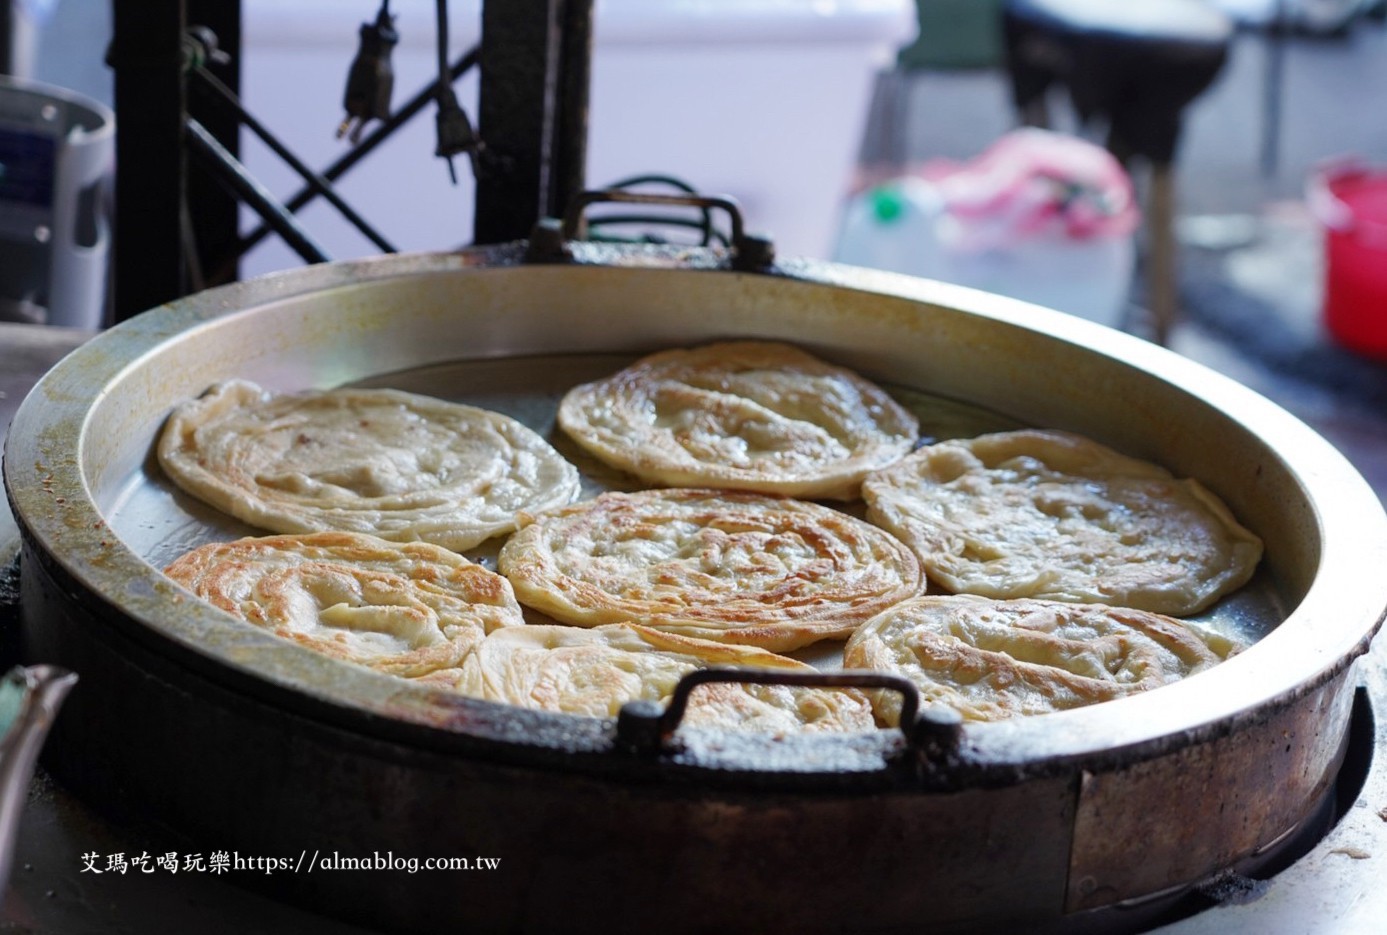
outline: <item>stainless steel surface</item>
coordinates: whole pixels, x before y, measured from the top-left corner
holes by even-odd
[[[199,394],[213,380],[241,376],[280,389],[335,385],[460,360],[518,355],[645,350],[723,336],[792,334],[799,343],[883,380],[966,400],[1026,423],[1082,430],[1137,456],[1152,458],[1208,484],[1271,544],[1266,562],[1292,612],[1275,634],[1209,675],[1144,696],[1032,721],[987,726],[976,731],[977,756],[1005,759],[1017,737],[1042,737],[1038,752],[1063,756],[1140,742],[1240,712],[1337,668],[1364,643],[1387,600],[1374,572],[1387,552],[1377,498],[1337,453],[1305,426],[1235,383],[1135,339],[1016,303],[882,274],[861,273],[864,286],[904,288],[907,298],[769,277],[646,269],[468,268],[459,257],[437,254],[310,269],[194,296],[102,335],[49,375],[16,419],[6,466],[8,486],[33,534],[68,570],[166,637],[231,666],[336,702],[379,710],[418,700],[416,720],[427,724],[437,698],[291,648],[250,628],[232,627],[213,609],[185,601],[130,542],[141,530],[111,528],[130,498],[153,486],[173,496],[147,461],[152,441],[172,402]],[[207,522],[181,501],[166,513]],[[940,304],[951,299],[979,310],[964,313]]]
[[[1181,884],[1266,844],[1322,789],[1337,760],[1352,689],[1345,667],[1366,645],[1387,601],[1378,575],[1387,545],[1381,508],[1364,482],[1320,437],[1267,401],[1209,371],[1137,340],[1075,319],[940,284],[826,266],[798,269],[799,279],[692,270],[472,267],[488,258],[464,255],[395,258],[314,269],[207,293],[133,320],[95,341],[43,384],[15,423],[5,473],[39,565],[25,601],[65,619],[63,639],[92,638],[90,662],[116,671],[124,660],[208,686],[235,742],[245,741],[249,707],[283,710],[318,743],[345,729],[357,755],[371,756],[373,744],[411,749],[410,757],[455,765],[460,754],[472,780],[486,785],[488,760],[576,773],[567,800],[601,807],[592,771],[615,770],[618,795],[639,772],[610,762],[612,725],[499,715],[490,706],[447,700],[295,651],[182,598],[131,542],[170,541],[167,534],[120,524],[158,482],[146,460],[154,433],[172,401],[200,392],[213,379],[242,375],[276,387],[323,386],[521,355],[626,353],[717,337],[784,336],[886,382],[967,401],[1025,423],[1075,429],[1209,483],[1269,543],[1268,580],[1285,619],[1252,648],[1210,673],[1146,696],[1025,722],[966,726],[960,752],[972,773],[1001,788],[958,791],[982,814],[1032,821],[1021,839],[1052,841],[1057,854],[1013,850],[1018,885],[1041,913],[1054,913],[1054,885],[1036,870],[1089,859],[1111,877],[1068,897],[1072,909],[1097,892],[1135,896],[1160,882],[1130,872],[1137,857]],[[785,833],[768,808],[788,795],[799,822],[825,817],[790,791],[823,779],[841,792],[892,788],[898,739],[880,736],[852,744],[788,741],[771,755],[752,744],[692,744],[683,759],[640,781],[695,783],[694,808],[710,786],[736,798],[746,833]],[[1081,819],[1099,806],[1133,806],[1149,788],[1173,786],[1189,767],[1230,757],[1247,764],[1277,759],[1283,743],[1302,772],[1288,788],[1283,774],[1206,772],[1205,795],[1226,798],[1247,817],[1243,831],[1196,844],[1167,834],[1105,868]],[[884,796],[922,850],[969,833],[964,810],[951,838],[929,824],[960,804],[905,791]],[[529,774],[522,787],[545,803],[562,799],[550,776]],[[644,803],[667,829],[688,824],[662,800]],[[171,516],[186,513],[193,533],[205,531],[195,512],[165,489]],[[95,595],[95,606],[69,606],[67,587]],[[718,855],[732,840],[700,837]],[[951,855],[982,862],[994,852]]]
[[[0,445],[2,445],[12,418],[21,402],[40,377],[64,356],[94,335],[90,330],[22,324],[0,321]],[[18,550],[18,532],[7,504],[5,509],[0,509],[0,564],[8,564]]]

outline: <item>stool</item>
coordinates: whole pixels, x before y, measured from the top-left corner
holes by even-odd
[[[1046,93],[1053,85],[1066,88],[1081,124],[1107,121],[1106,147],[1130,170],[1133,158],[1144,159],[1151,171],[1146,211],[1148,294],[1156,341],[1165,345],[1177,315],[1174,220],[1175,206],[1173,167],[1185,107],[1210,85],[1225,63],[1234,28],[1229,17],[1200,0],[1004,0],[1003,36],[1014,103],[1023,124],[1049,126]]]

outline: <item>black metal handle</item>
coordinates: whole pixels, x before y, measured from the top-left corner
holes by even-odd
[[[651,205],[723,210],[728,216],[731,228],[729,240],[734,268],[744,270],[760,269],[769,266],[774,261],[774,246],[767,237],[747,234],[739,204],[732,197],[723,195],[712,196],[689,193],[660,193],[632,191],[621,189],[601,189],[580,192],[571,199],[561,223],[552,219],[540,219],[531,237],[529,259],[539,262],[559,262],[569,258],[566,241],[582,239],[585,212],[591,205],[608,203]]]
[[[567,207],[563,222],[563,233],[567,239],[581,239],[583,232],[582,225],[586,209],[593,205],[607,203],[653,205],[673,207],[692,207],[704,209],[721,209],[728,215],[731,226],[730,240],[734,249],[745,240],[745,228],[739,204],[729,196],[710,196],[691,193],[661,193],[632,191],[621,189],[585,190],[574,196]]]
[[[955,748],[960,717],[950,709],[933,708],[921,715],[919,691],[911,681],[903,677],[872,671],[798,672],[746,669],[708,668],[691,671],[681,678],[664,708],[652,701],[629,702],[621,708],[617,722],[617,739],[620,744],[635,753],[655,754],[663,750],[683,719],[693,690],[704,683],[729,683],[824,688],[884,689],[898,692],[903,697],[898,725],[911,748],[948,749]]]

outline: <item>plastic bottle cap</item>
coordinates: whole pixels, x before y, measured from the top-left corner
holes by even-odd
[[[904,205],[900,193],[894,189],[886,187],[878,187],[873,190],[870,196],[873,212],[877,220],[884,223],[890,223],[899,219],[903,215]]]

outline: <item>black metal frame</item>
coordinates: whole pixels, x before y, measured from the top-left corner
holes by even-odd
[[[480,159],[474,232],[476,243],[497,243],[526,237],[539,217],[560,217],[570,198],[584,188],[593,5],[591,0],[507,0],[483,4],[478,130],[484,144]]]
[[[268,200],[239,165],[238,133],[245,114],[234,102],[240,89],[241,4],[222,0],[112,0],[113,32],[110,59],[115,75],[115,107],[120,128],[117,138],[116,213],[112,263],[114,318],[119,321],[207,286],[237,280],[239,257],[271,230],[287,236],[306,260],[326,260],[326,255],[296,224],[291,216],[429,101],[427,94],[411,101],[341,160],[308,180],[308,185],[284,205]],[[592,46],[593,0],[508,0],[483,4],[480,56],[466,56],[453,67],[454,77],[478,60],[482,69],[478,129],[484,146],[477,161],[474,239],[479,245],[525,238],[539,218],[560,215],[571,197],[585,188],[588,92]],[[190,25],[208,26],[228,60],[215,63],[197,61],[198,49],[186,36]],[[238,205],[243,197],[259,212],[266,223],[242,238],[238,229]],[[213,81],[211,94],[189,94],[189,81],[202,68]]]
[[[13,75],[17,69],[16,58],[16,42],[18,27],[17,18],[12,4],[8,0],[0,5],[0,75]]]
[[[385,120],[379,123],[356,144],[318,175],[323,182],[331,183],[347,173],[399,128],[419,113],[430,102],[434,100],[436,91],[435,84],[429,83]],[[286,201],[284,207],[290,212],[297,212],[320,194],[313,182],[309,181],[297,193]],[[451,65],[450,78],[455,81],[479,62],[479,48],[473,48]],[[242,238],[241,251],[246,253],[273,231],[267,224],[261,224]]]
[[[238,201],[218,183],[213,173],[188,161],[184,145],[186,119],[198,120],[233,158],[239,153],[236,119],[222,110],[188,98],[185,76],[191,51],[184,38],[190,20],[210,27],[225,47],[239,50],[241,25],[240,6],[208,0],[149,0],[139,3],[113,2],[113,38],[109,58],[114,71],[115,105],[120,126],[116,141],[116,212],[113,237],[114,307],[117,321],[201,287],[201,272],[234,248]],[[240,84],[239,64],[234,56],[220,67],[223,81],[233,88]]]

